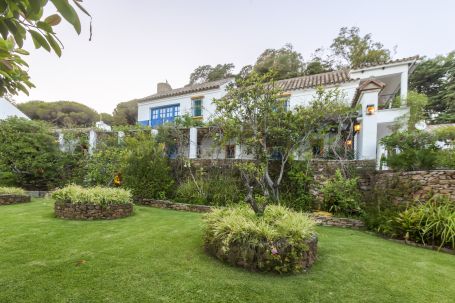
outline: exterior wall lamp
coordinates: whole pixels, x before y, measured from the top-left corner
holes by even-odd
[[[355,133],[356,133],[360,132],[361,128],[361,126],[359,122],[357,120],[354,124],[353,128]]]
[[[345,143],[348,148],[352,147],[352,143],[353,143],[351,139],[348,139],[348,141],[347,139]]]
[[[371,105],[367,105],[366,110],[366,114],[369,115],[373,115],[375,111],[375,107],[374,104],[369,104]]]

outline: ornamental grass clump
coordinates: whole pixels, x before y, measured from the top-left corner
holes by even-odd
[[[97,187],[86,188],[76,185],[69,185],[65,187],[57,190],[52,193],[52,198],[59,202],[71,203],[76,204],[93,204],[100,205],[123,204],[127,204],[132,203],[132,197],[131,193],[127,190],[116,188],[111,188],[96,186]]]
[[[241,205],[232,208],[216,209],[212,212],[205,215],[205,246],[207,251],[219,259],[232,265],[239,266],[255,271],[286,273],[300,272],[310,267],[315,260],[317,240],[314,220],[303,213],[295,212],[278,205],[269,205],[262,216],[257,216],[251,208],[245,205]]]
[[[16,187],[0,187],[0,195],[26,195],[26,193],[23,189]]]

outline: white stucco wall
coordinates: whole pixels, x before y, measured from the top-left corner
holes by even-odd
[[[309,102],[313,100],[316,94],[316,88],[307,89],[291,91],[288,93],[291,93],[290,100],[290,108],[292,109],[298,106],[305,106],[309,104]],[[325,89],[330,90],[338,88],[343,94],[344,100],[345,98],[346,103],[350,105],[354,97],[356,90],[359,85],[359,81],[350,82],[342,84],[335,86],[326,86]]]
[[[6,119],[9,117],[15,116],[17,117],[29,119],[29,118],[12,104],[8,101],[3,98],[0,98],[0,120],[2,119]]]

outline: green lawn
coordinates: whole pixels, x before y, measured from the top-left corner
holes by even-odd
[[[225,265],[203,253],[201,237],[201,218],[199,214],[138,207],[133,217],[112,221],[80,222],[53,218],[53,201],[38,199],[30,203],[0,207],[0,302],[223,302],[453,302],[455,295],[455,256],[407,246],[382,239],[363,232],[334,228],[319,228],[320,242],[319,259],[309,273],[291,276],[252,273]]]

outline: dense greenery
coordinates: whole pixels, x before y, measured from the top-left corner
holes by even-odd
[[[54,201],[49,199],[35,199],[30,203],[2,207],[0,214],[0,243],[1,285],[0,302],[125,302],[223,302],[227,303],[252,302],[276,303],[311,302],[327,303],[338,302],[362,302],[381,303],[404,302],[452,302],[455,295],[455,284],[450,282],[455,275],[454,256],[398,244],[361,231],[326,227],[316,227],[319,237],[318,250],[318,259],[308,274],[283,276],[253,273],[223,264],[204,253],[201,214],[165,210],[135,206],[135,215],[122,220],[85,222],[79,221],[56,220],[52,215]]]
[[[30,121],[18,118],[12,118],[0,121],[0,164],[0,185],[17,186],[29,189],[36,189],[47,190],[64,183],[71,179],[71,175],[74,167],[78,162],[78,154],[66,153],[60,151],[55,135],[52,133],[48,125],[39,121]]]
[[[88,12],[83,8],[79,0],[50,0],[57,11],[57,12],[46,17],[43,16],[44,10],[49,8],[47,0],[2,0],[0,3],[0,32],[1,36],[0,41],[0,96],[7,94],[17,95],[20,90],[28,95],[28,89],[35,87],[30,81],[28,74],[28,66],[22,56],[30,54],[22,48],[27,38],[31,38],[36,49],[42,48],[50,52],[52,51],[59,56],[61,56],[63,45],[54,32],[54,27],[61,22],[62,17],[72,25],[79,35],[81,31],[81,25],[79,17],[74,7],[76,7],[86,14],[90,16]]]
[[[164,145],[157,143],[152,135],[148,134],[144,134],[132,139],[129,146],[122,171],[123,186],[130,189],[135,199],[148,198],[156,198],[163,199],[171,197],[174,183],[171,174],[171,170],[168,157],[166,155]]]
[[[446,196],[439,196],[437,195],[422,203],[417,203],[411,206],[397,215],[392,223],[395,232],[392,236],[397,236],[404,239],[423,243],[431,245],[448,246],[455,250],[455,202]]]
[[[305,214],[293,211],[277,205],[269,206],[261,217],[256,216],[250,207],[242,206],[214,210],[205,216],[205,229],[204,240],[207,248],[220,259],[234,265],[238,265],[252,270],[267,271],[282,273],[303,272],[302,261],[309,249],[308,243],[315,235],[315,222]]]
[[[361,196],[358,187],[358,178],[350,178],[343,176],[341,171],[337,170],[334,177],[326,181],[322,186],[321,191],[323,198],[322,205],[324,210],[334,213],[347,215],[358,214],[361,212]]]
[[[111,188],[96,186],[97,187],[84,188],[80,186],[76,185],[69,185],[51,193],[52,198],[59,202],[67,202],[75,204],[96,204],[106,206],[104,205],[117,204],[125,204],[132,203],[132,196],[130,192],[126,190],[118,188]]]
[[[18,108],[26,114],[30,118],[34,120],[43,120],[59,127],[93,127],[95,122],[100,120],[100,117],[96,111],[85,105],[77,102],[67,101],[46,102],[42,101],[31,101],[24,103],[18,104]]]
[[[26,193],[22,188],[14,187],[0,187],[0,195],[25,195]]]
[[[429,97],[429,102],[425,109],[432,123],[455,123],[455,51],[448,53],[450,54],[437,56],[433,58],[425,58],[417,67],[410,77],[410,88]]]
[[[283,48],[277,49],[266,49],[258,58],[254,66],[253,65],[253,70],[260,75],[264,75],[274,70],[274,77],[276,80],[296,77],[302,75],[304,70],[304,66],[303,59],[301,54],[294,50],[291,44],[286,44]]]

